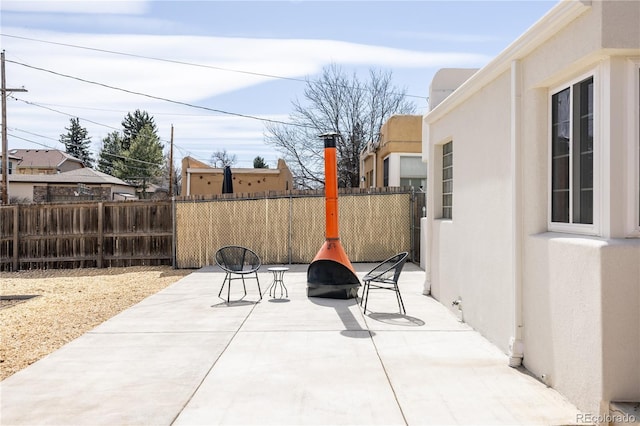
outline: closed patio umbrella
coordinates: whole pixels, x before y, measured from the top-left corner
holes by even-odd
[[[230,166],[225,166],[223,174],[222,193],[225,194],[229,193],[229,194],[233,193],[233,189],[232,174]]]

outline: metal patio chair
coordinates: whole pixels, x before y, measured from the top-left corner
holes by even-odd
[[[391,257],[380,263],[363,277],[362,280],[364,283],[362,296],[359,304],[364,307],[364,312],[366,315],[367,304],[369,296],[369,292],[371,288],[378,289],[390,290],[395,292],[397,298],[399,309],[404,316],[406,312],[402,299],[398,285],[398,280],[403,267],[408,257],[408,252],[402,252]]]
[[[254,252],[247,248],[239,246],[226,246],[221,248],[217,251],[215,256],[216,262],[226,273],[223,283],[218,296],[220,297],[226,283],[227,285],[227,303],[229,303],[231,282],[233,280],[242,279],[245,297],[247,293],[246,290],[245,279],[256,279],[259,293],[261,301],[262,295],[257,272],[261,265],[260,257]],[[234,275],[240,275],[235,278]]]

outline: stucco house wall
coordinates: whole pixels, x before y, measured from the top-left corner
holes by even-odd
[[[568,397],[579,408],[593,414],[607,413],[611,401],[640,401],[640,204],[640,130],[640,2],[562,1],[486,67],[477,72],[423,118],[423,149],[429,162],[428,215],[424,228],[426,289],[451,310],[451,302],[461,297],[464,320],[509,354],[512,365],[522,363],[533,374]],[[593,225],[556,223],[551,221],[551,95],[588,77],[593,77]],[[453,141],[453,218],[442,220],[442,144]]]
[[[401,186],[401,179],[409,176],[403,176],[401,157],[421,157],[422,147],[422,117],[418,115],[393,115],[382,126],[380,130],[380,140],[376,143],[370,143],[362,153],[360,157],[360,165],[361,187],[368,187]],[[388,182],[385,186],[384,177],[384,160],[388,161]],[[423,172],[426,178],[426,165]]]
[[[89,168],[81,168],[62,173],[52,174],[9,174],[8,194],[10,199],[19,202],[42,202],[89,199],[98,200],[113,200],[137,198],[135,194],[135,188],[120,179]],[[80,185],[84,186],[81,190]]]
[[[270,191],[284,191],[293,189],[293,177],[284,160],[279,158],[276,169],[232,168],[233,184],[234,193],[256,193]],[[182,161],[182,177],[181,196],[202,196],[222,194],[223,169],[212,167],[190,157],[185,157]]]
[[[507,352],[513,306],[508,302],[512,299],[510,256],[509,236],[512,207],[509,197],[504,195],[510,193],[509,171],[509,105],[500,100],[509,98],[509,74],[503,73],[490,86],[471,97],[464,105],[429,125],[430,153],[432,171],[442,171],[442,144],[453,141],[454,206],[452,219],[437,219],[441,206],[441,199],[428,200],[428,217],[434,218],[431,228],[440,247],[432,252],[431,293],[446,306],[461,297],[465,320]],[[428,193],[438,193],[442,181],[440,176],[432,176]]]

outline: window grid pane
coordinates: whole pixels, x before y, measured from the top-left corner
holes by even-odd
[[[552,222],[570,223],[593,224],[594,196],[593,186],[594,176],[593,103],[593,77],[590,77],[553,95],[551,105],[552,113],[551,132],[551,218]]]
[[[593,224],[593,78],[589,78],[573,86],[574,106],[574,124],[572,149],[573,155],[573,223]]]
[[[453,159],[452,142],[449,142],[443,145],[443,154],[442,185],[442,217],[446,219],[451,219],[452,217],[453,180]]]
[[[570,96],[570,90],[568,88],[552,96],[552,207],[552,221],[565,223],[569,222],[569,213],[570,209],[569,200],[570,176]]]

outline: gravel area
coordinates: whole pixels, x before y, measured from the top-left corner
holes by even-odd
[[[59,270],[41,270],[0,273],[0,322],[1,326],[0,343],[0,381],[33,363],[100,324],[106,320],[189,274],[193,270],[175,270],[170,267],[152,266],[118,268]]]

